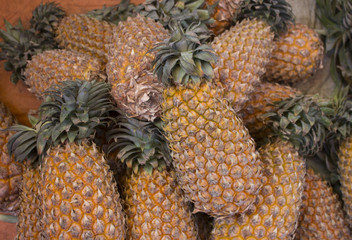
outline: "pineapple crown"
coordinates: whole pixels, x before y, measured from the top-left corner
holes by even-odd
[[[276,36],[283,33],[287,32],[288,26],[294,23],[294,16],[291,5],[285,0],[242,0],[240,5],[240,9],[236,15],[235,18],[236,21],[240,21],[244,19],[251,18],[249,19],[255,18],[266,21],[271,27],[273,32],[275,32]]]
[[[118,25],[119,22],[124,21],[130,16],[134,16],[136,14],[135,11],[135,5],[128,0],[122,0],[120,3],[109,7],[103,6],[103,8],[90,11],[86,14],[87,16],[95,18],[101,21],[105,21]]]
[[[317,0],[317,16],[322,24],[325,28],[323,35],[325,39],[325,48],[328,55],[331,56],[330,72],[333,79],[339,83],[344,81],[352,86],[352,46],[352,5],[351,1],[345,1]]]
[[[55,31],[58,25],[58,23],[66,14],[64,10],[55,2],[49,2],[44,4],[42,3],[34,9],[32,13],[32,17],[30,20],[30,25],[33,30],[36,34],[36,35],[40,37],[42,42],[46,42],[48,44],[52,44],[53,48],[57,48],[57,44],[54,39],[55,39]]]
[[[214,11],[215,5],[207,6],[204,0],[148,0],[143,4],[139,5],[136,9],[137,12],[143,16],[149,17],[156,21],[160,22],[164,27],[168,29],[172,28],[170,25],[172,21],[179,21],[184,28],[187,28],[191,23],[200,21],[204,27],[210,24],[214,21],[211,16]]]
[[[44,157],[48,148],[59,145],[66,142],[79,142],[87,139],[93,139],[97,129],[108,124],[109,120],[110,111],[114,109],[113,101],[110,92],[110,86],[104,82],[76,80],[74,81],[65,81],[58,85],[54,85],[50,90],[45,93],[45,98],[39,109],[39,119],[32,129],[24,126],[15,126],[10,129],[18,132],[10,138],[8,146],[9,153],[14,154],[16,161],[22,161],[28,158],[35,161]]]
[[[28,60],[31,60],[31,57],[36,54],[52,48],[50,45],[42,44],[38,37],[35,35],[34,31],[30,29],[26,31],[23,27],[21,20],[19,20],[17,26],[11,25],[8,21],[4,20],[5,22],[6,31],[0,29],[0,36],[3,40],[0,44],[1,51],[0,54],[0,60],[6,60],[4,66],[6,71],[12,71],[11,80],[13,83],[17,83],[19,79],[24,81],[23,73],[26,66]]]
[[[203,27],[200,22],[196,23],[193,23],[185,29],[183,27],[179,22],[172,22],[171,27],[171,37],[163,42],[158,44],[149,51],[157,51],[156,56],[153,62],[154,72],[160,81],[161,81],[166,85],[186,85],[190,82],[199,83],[202,79],[209,80],[213,78],[214,73],[212,65],[216,60],[216,56],[212,48],[207,43],[207,41],[210,37],[209,30]]]
[[[322,150],[315,155],[315,159],[319,160],[320,164],[325,166],[329,173],[334,176],[338,175],[337,171],[338,154],[340,144],[343,140],[351,135],[352,129],[352,101],[348,97],[348,86],[343,88],[337,89],[331,102],[331,108],[333,109],[333,113],[329,116],[332,122],[332,124],[327,134]]]
[[[327,135],[332,125],[332,122],[330,117],[333,113],[330,101],[326,101],[317,97],[319,96],[306,96],[302,95],[276,102],[275,105],[277,109],[275,112],[268,113],[262,116],[269,119],[268,126],[272,129],[274,136],[278,136],[292,143],[299,151],[301,155],[308,156],[312,156],[321,150]]]
[[[126,164],[126,166],[136,174],[143,168],[147,173],[151,174],[155,168],[161,171],[170,166],[171,161],[171,157],[166,140],[163,136],[161,131],[153,122],[147,122],[132,118],[129,118],[121,114],[117,119],[116,123],[107,134],[109,143],[108,148],[108,153],[113,155],[121,161]]]

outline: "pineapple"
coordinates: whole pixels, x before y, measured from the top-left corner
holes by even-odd
[[[241,3],[241,9],[242,13],[239,15],[237,24],[215,38],[212,43],[212,46],[219,58],[215,66],[215,73],[218,84],[223,90],[225,99],[228,100],[236,112],[240,111],[244,106],[245,102],[249,101],[249,96],[254,90],[255,85],[259,84],[260,78],[265,72],[266,66],[270,59],[274,36],[274,31],[284,31],[286,26],[292,19],[292,11],[288,3],[284,0],[274,1],[276,0],[268,0],[264,1],[258,0],[248,0]]]
[[[9,127],[16,123],[16,121],[14,117],[3,103],[0,103],[0,146],[1,151],[0,156],[0,211],[14,213],[18,211],[20,202],[19,197],[19,190],[22,179],[22,165],[18,163],[9,155],[6,145],[13,133],[12,131],[8,131]]]
[[[334,193],[333,190],[323,178],[316,174],[313,169],[309,168],[305,179],[303,198],[303,202],[299,224],[296,235],[296,240],[328,240],[333,239],[346,240],[350,239],[350,232],[344,218],[344,214],[340,203],[337,194]]]
[[[39,193],[40,175],[40,171],[38,166],[31,166],[28,164],[25,168],[23,175],[23,181],[20,195],[21,199],[20,208],[17,225],[17,233],[16,240],[33,239],[38,239],[42,236],[43,228],[41,220],[43,215],[41,207],[41,201]]]
[[[220,34],[225,31],[228,27],[232,25],[232,21],[240,7],[241,0],[221,0],[217,1],[213,0],[206,0],[206,4],[211,5],[216,4],[212,14],[211,13],[211,17],[214,19],[214,23],[213,23],[209,26],[210,28],[216,36]]]
[[[303,191],[303,185],[305,173],[305,162],[296,149],[290,144],[282,140],[278,139],[273,142],[262,146],[259,150],[264,167],[263,171],[265,178],[265,182],[263,187],[257,197],[254,205],[246,212],[240,215],[218,218],[215,219],[214,228],[212,234],[212,239],[217,240],[224,239],[264,239],[268,240],[275,239],[292,239],[291,236],[295,232],[299,216],[299,210],[302,202],[301,198]]]
[[[165,28],[170,30],[170,25],[172,21],[177,21],[185,28],[195,21],[200,21],[204,27],[208,26],[212,21],[210,14],[211,12],[211,7],[205,4],[205,0],[177,0],[173,1],[167,0],[147,0],[143,3],[136,7],[135,11],[139,14],[146,17],[150,18],[162,24]]]
[[[256,86],[253,93],[249,96],[249,100],[245,104],[242,110],[237,114],[242,118],[245,125],[248,129],[252,137],[256,139],[261,139],[265,138],[268,134],[269,129],[267,126],[268,118],[264,118],[263,115],[267,113],[272,112],[276,110],[274,103],[288,98],[292,98],[299,94],[299,91],[287,86],[280,85],[275,83],[264,82]]]
[[[128,173],[126,177],[124,190],[127,220],[126,219],[128,239],[192,239],[196,240],[197,234],[194,221],[191,214],[190,207],[184,197],[181,189],[176,180],[176,175],[174,170],[170,169],[170,155],[166,141],[162,136],[159,129],[152,123],[122,116],[118,119],[117,124],[113,128],[108,135],[111,140],[109,146],[109,151],[113,153],[118,157],[117,161],[122,161],[127,165]]]
[[[222,0],[218,1],[212,0],[178,0],[174,1],[164,0],[147,0],[146,2],[136,7],[136,11],[140,14],[151,18],[161,23],[165,28],[169,28],[170,21],[173,19],[180,21],[183,26],[186,27],[190,25],[194,21],[199,20],[212,30],[215,35],[222,33],[226,28],[230,26],[237,10],[239,9],[241,0]]]
[[[102,62],[106,63],[107,59],[108,51],[108,45],[112,43],[114,30],[114,24],[110,23],[106,21],[100,21],[92,17],[84,15],[77,14],[73,14],[63,18],[60,22],[55,32],[56,40],[60,46],[66,49],[77,51],[83,53],[88,54],[101,60]]]
[[[351,183],[352,181],[351,177],[352,169],[352,152],[351,154],[352,146],[352,137],[350,136],[349,136],[341,142],[338,152],[339,161],[338,162],[338,168],[340,177],[342,197],[344,202],[344,207],[346,214],[347,221],[350,227],[352,227],[352,187]]]
[[[32,56],[37,54],[48,49],[52,49],[52,47],[45,44],[41,45],[40,39],[35,35],[33,31],[24,29],[20,20],[17,25],[18,26],[13,26],[5,20],[5,26],[7,31],[0,29],[0,36],[4,41],[0,42],[0,47],[2,51],[0,53],[0,60],[6,60],[4,67],[6,71],[12,72],[10,79],[12,83],[16,83],[20,80],[24,81],[25,77],[23,75],[27,62]]]
[[[50,89],[39,110],[39,121],[34,129],[26,129],[22,127],[17,127],[18,132],[8,144],[9,152],[13,153],[18,161],[23,161],[28,157],[39,160],[40,165],[40,183],[39,193],[41,200],[43,236],[46,239],[125,239],[125,223],[116,183],[102,153],[90,139],[94,138],[95,132],[100,127],[106,125],[110,110],[114,109],[109,92],[109,87],[106,83],[78,80],[64,82]]]
[[[39,98],[41,98],[44,92],[52,85],[63,81],[77,79],[86,79],[88,80],[97,79],[97,77],[103,77],[103,72],[104,68],[101,62],[97,59],[86,54],[64,50],[48,50],[33,56],[31,60],[27,64],[24,74],[26,84],[30,86],[29,90],[35,94]]]
[[[24,81],[26,79],[23,75],[28,59],[29,60],[36,54],[46,50],[59,48],[57,44],[54,40],[54,34],[51,32],[56,28],[57,22],[66,14],[56,3],[47,3],[45,4],[41,4],[33,10],[33,15],[30,21],[31,27],[30,29],[24,29],[20,18],[17,26],[13,26],[5,20],[6,31],[0,29],[0,37],[4,40],[0,44],[1,51],[0,56],[0,60],[7,60],[4,66],[6,71],[12,71],[11,80],[14,84],[20,80]]]
[[[272,82],[279,82],[287,84],[292,84],[304,81],[315,74],[318,69],[323,67],[322,63],[324,55],[324,49],[323,44],[318,35],[313,29],[308,28],[308,26],[301,24],[292,25],[288,28],[288,32],[279,36],[274,42],[274,49],[271,57],[266,69],[265,79]]]
[[[163,102],[162,102],[164,130],[169,141],[172,152],[173,162],[179,182],[187,198],[194,203],[194,212],[204,212],[214,216],[232,215],[247,210],[253,202],[262,185],[261,166],[254,142],[242,122],[232,110],[226,101],[222,99],[221,94],[212,82],[213,73],[212,64],[215,57],[211,47],[205,44],[209,37],[208,32],[199,24],[191,24],[186,30],[176,23],[172,28],[172,35],[168,41],[153,48],[157,53],[154,63],[156,75],[164,84]]]
[[[41,3],[33,10],[31,19],[30,20],[30,24],[31,28],[40,39],[41,45],[45,44],[52,45],[52,48],[58,48],[57,43],[55,40],[55,32],[58,26],[59,21],[66,16],[66,12],[60,7],[58,3],[52,2],[48,2],[46,3]]]
[[[114,29],[113,42],[109,47],[108,62],[106,67],[108,79],[112,86],[112,94],[116,101],[119,108],[129,116],[151,121],[160,116],[161,112],[160,104],[162,97],[162,85],[152,73],[152,62],[154,54],[148,52],[155,44],[162,41],[168,37],[167,32],[160,23],[157,23],[151,19],[138,15],[135,17],[129,17],[126,21],[122,22]]]
[[[334,117],[331,100],[321,98],[317,95],[312,96],[298,95],[297,96],[288,98],[274,103],[276,110],[263,115],[263,117],[268,119],[267,124],[271,131],[271,135],[277,135],[293,144],[303,156],[313,156],[322,150],[325,141],[328,134],[332,129],[333,124],[332,117]]]

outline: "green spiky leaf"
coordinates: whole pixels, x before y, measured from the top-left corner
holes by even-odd
[[[164,169],[170,165],[171,159],[169,150],[165,139],[161,133],[161,130],[152,123],[139,120],[132,118],[127,118],[122,114],[117,119],[116,123],[112,126],[107,135],[109,143],[108,148],[108,153],[114,155],[119,160],[126,163],[126,166],[136,174],[142,169],[143,169],[151,173],[155,169]]]
[[[294,23],[294,16],[291,5],[285,0],[243,0],[241,3],[241,8],[239,12],[235,18],[235,21],[241,21],[248,18],[252,19],[254,18],[266,21],[271,27],[274,32],[278,35],[287,32],[288,26]]]
[[[166,41],[155,46],[151,51],[157,51],[156,56],[153,63],[154,67],[154,73],[157,75],[158,79],[166,85],[187,85],[189,82],[198,83],[202,80],[211,80],[213,76],[213,71],[212,64],[214,64],[217,58],[210,46],[206,45],[206,43],[210,36],[208,31],[202,27],[200,23],[191,24],[186,30],[179,23],[175,23],[171,25],[172,31],[173,29],[171,37]]]

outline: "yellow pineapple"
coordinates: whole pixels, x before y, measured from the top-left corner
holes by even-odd
[[[254,201],[256,195],[259,191],[262,184],[261,168],[254,142],[242,122],[235,114],[211,81],[213,74],[212,66],[214,55],[210,47],[204,44],[209,36],[207,31],[198,24],[192,24],[185,30],[179,25],[173,25],[171,39],[153,49],[157,52],[155,63],[155,71],[159,79],[165,83],[162,103],[164,127],[172,152],[173,162],[181,187],[185,193],[186,198],[194,202],[195,212],[201,211],[214,216],[219,215],[227,215],[245,211]]]
[[[252,20],[244,20],[215,38],[212,43],[212,46],[219,57],[215,70],[216,77],[224,87],[224,96],[231,104],[233,106],[235,111],[241,110],[248,99],[250,94],[254,91],[254,86],[260,83],[260,78],[265,72],[265,67],[269,60],[272,47],[272,42],[274,35],[270,30],[270,27],[262,21]]]
[[[127,218],[126,222],[127,226],[127,238],[132,240],[139,239],[192,239],[196,240],[197,234],[189,205],[185,200],[181,189],[176,180],[176,175],[174,170],[170,169],[170,155],[166,141],[162,136],[159,129],[153,124],[149,122],[145,122],[131,118],[121,117],[117,119],[117,123],[108,134],[111,140],[109,144],[109,152],[118,156],[116,160],[121,161],[127,165],[128,173],[125,180],[124,193]]]
[[[24,74],[26,84],[30,86],[29,90],[35,94],[39,98],[41,98],[44,92],[52,85],[66,80],[83,79],[89,80],[96,79],[99,77],[103,77],[103,72],[104,68],[102,63],[98,59],[86,54],[64,50],[48,50],[33,56],[31,60],[27,64]]]
[[[338,166],[340,178],[341,186],[342,197],[344,202],[344,209],[346,213],[346,215],[347,221],[350,227],[352,226],[352,184],[351,186],[352,178],[352,142],[352,137],[347,137],[341,144],[339,148],[338,157],[339,157]]]
[[[265,73],[267,63],[269,62],[273,45],[274,35],[274,31],[284,31],[286,26],[292,19],[292,11],[289,5],[285,0],[275,1],[269,0],[265,1],[255,0],[247,0],[241,2],[241,12],[238,17],[237,24],[218,36],[212,41],[212,46],[219,58],[215,66],[215,75],[219,85],[223,88],[225,100],[228,100],[236,112],[240,111],[248,100],[250,95],[254,90],[255,85],[259,84],[261,76]]]
[[[22,126],[17,127],[18,132],[8,145],[10,152],[14,154],[18,161],[24,161],[27,157],[34,158],[41,163],[40,174],[40,185],[39,192],[41,200],[43,236],[46,239],[125,239],[125,222],[119,195],[111,172],[103,154],[90,139],[94,137],[95,133],[99,127],[104,127],[110,110],[114,109],[109,92],[110,88],[106,83],[82,80],[65,81],[59,86],[53,87],[47,95],[39,110],[39,121],[33,130]],[[26,155],[22,152],[26,146]]]
[[[38,166],[31,166],[27,165],[24,171],[23,176],[23,181],[20,196],[21,200],[20,207],[20,211],[18,216],[17,229],[17,233],[16,240],[35,239],[40,239],[41,235],[43,232],[43,227],[41,222],[43,215],[42,209],[41,207],[42,205],[39,192],[40,176],[40,171]]]
[[[333,239],[346,240],[351,239],[350,231],[349,231],[347,223],[344,218],[344,214],[340,203],[337,194],[334,193],[332,187],[321,177],[312,170],[314,169],[308,168],[305,180],[303,198],[303,204],[301,208],[301,214],[299,224],[296,235],[296,240],[328,240]]]
[[[9,127],[16,123],[16,121],[14,117],[4,104],[0,103],[0,163],[0,211],[5,212],[10,212],[15,213],[19,208],[20,201],[19,200],[19,190],[22,179],[22,165],[16,162],[9,154],[6,146],[9,140],[13,133],[8,131]]]
[[[113,40],[113,44],[110,45],[108,57],[107,70],[108,80],[112,86],[112,94],[116,101],[119,108],[125,112],[129,116],[151,121],[160,116],[161,112],[160,104],[162,97],[162,85],[152,73],[152,62],[154,58],[154,54],[148,52],[155,44],[164,40],[168,36],[167,32],[160,23],[157,23],[151,19],[138,15],[135,17],[129,17],[126,21],[122,22],[114,29]]]
[[[303,81],[314,75],[318,69],[323,67],[322,63],[324,54],[324,50],[323,43],[316,32],[305,25],[299,24],[295,25],[291,24],[286,33],[279,36],[274,42],[274,49],[269,63],[268,63],[265,75],[266,80],[270,81],[281,82],[287,84],[297,83],[298,82]]]
[[[114,30],[114,24],[110,23],[106,21],[101,21],[89,16],[77,14],[73,14],[66,16],[60,21],[56,30],[55,31],[56,39],[63,48],[80,52],[93,56],[100,59],[101,61],[106,62],[107,60],[108,49],[108,45],[112,43],[113,36]]]
[[[62,48],[87,54],[99,59],[106,64],[106,71],[108,76],[108,80],[112,86],[112,94],[119,108],[129,116],[151,121],[160,116],[161,110],[160,106],[162,87],[153,75],[151,69],[151,62],[153,58],[153,54],[147,52],[154,44],[163,40],[167,37],[167,32],[160,23],[156,23],[154,20],[140,16],[129,17],[124,21],[119,22],[118,26],[106,21],[99,20],[93,17],[102,17],[104,10],[89,14],[91,16],[74,14],[64,17],[60,22],[56,31],[56,38]],[[115,14],[113,9],[107,9],[113,16]]]
[[[253,93],[250,94],[249,99],[245,104],[242,110],[237,114],[242,118],[245,125],[248,129],[252,137],[256,139],[260,139],[264,138],[268,135],[270,130],[267,126],[268,122],[268,118],[263,115],[272,112],[276,110],[278,106],[274,105],[275,102],[294,97],[299,93],[299,91],[288,86],[285,86],[274,83],[263,82],[256,86]]]
[[[252,205],[248,211],[240,215],[217,218],[216,217],[212,234],[212,239],[217,240],[234,239],[261,239],[265,240],[282,239],[291,239],[291,235],[295,232],[299,216],[299,210],[302,202],[301,198],[303,191],[303,185],[305,173],[305,162],[296,149],[290,144],[285,141],[279,139],[271,143],[267,144],[259,148],[259,150],[264,167],[263,171],[265,182],[263,187],[257,197],[254,205]]]

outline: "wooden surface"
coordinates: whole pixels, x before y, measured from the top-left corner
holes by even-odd
[[[21,82],[16,85],[10,82],[11,73],[4,71],[4,62],[0,62],[0,101],[5,103],[10,109],[10,110],[22,124],[28,124],[27,114],[30,109],[37,109],[41,103],[32,94],[27,91],[27,87]],[[3,19],[7,20],[12,24],[16,24],[19,17],[20,17],[25,27],[29,27],[29,19],[31,18],[33,9],[42,2],[50,2],[46,0],[0,0],[0,28],[4,30],[4,24]],[[68,14],[73,13],[83,13],[94,9],[101,8],[103,5],[110,6],[114,5],[120,2],[120,0],[62,0],[58,1],[60,5]],[[132,0],[130,1],[137,4],[143,1],[141,0]]]
[[[0,221],[0,239],[3,240],[13,240],[15,238],[16,234],[16,223],[10,223],[2,221]]]

